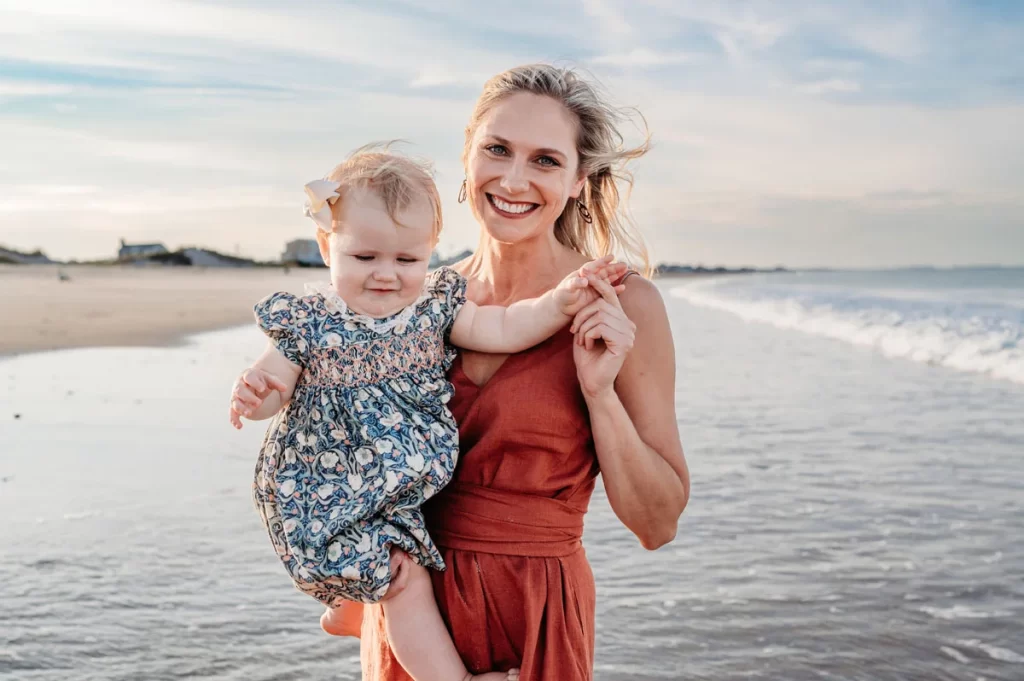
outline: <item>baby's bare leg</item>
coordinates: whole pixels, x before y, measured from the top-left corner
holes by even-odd
[[[333,608],[328,607],[320,621],[322,629],[327,633],[336,636],[348,636],[359,637],[361,628],[363,613],[363,604],[355,602],[344,602]]]
[[[417,681],[517,681],[518,670],[507,672],[493,672],[475,676],[469,673],[457,652],[438,609],[427,569],[405,557],[401,569],[407,571],[404,589],[382,602],[388,639],[395,656],[407,672]]]

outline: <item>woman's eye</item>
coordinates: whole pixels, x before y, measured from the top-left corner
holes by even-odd
[[[499,155],[507,155],[507,150],[503,145],[497,144],[487,145],[486,149],[492,153]]]
[[[538,163],[541,165],[551,167],[556,167],[560,165],[556,160],[549,156],[543,156],[538,158]]]
[[[368,262],[374,260],[374,256],[370,255],[356,255],[353,257],[359,261],[366,262]]]

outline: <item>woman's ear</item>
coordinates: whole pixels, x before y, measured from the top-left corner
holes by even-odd
[[[317,229],[316,237],[322,259],[325,265],[330,266],[329,234]]]
[[[582,174],[581,170],[581,175],[574,184],[570,193],[570,196],[574,199],[578,199],[588,179],[587,175]]]

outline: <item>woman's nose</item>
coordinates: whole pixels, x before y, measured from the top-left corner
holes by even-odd
[[[509,167],[507,171],[502,177],[499,184],[504,189],[510,193],[518,193],[526,191],[529,187],[529,182],[526,177],[525,173],[525,169],[522,164],[518,162],[514,162]]]

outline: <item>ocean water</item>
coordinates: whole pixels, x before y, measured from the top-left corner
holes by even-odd
[[[832,273],[660,281],[675,335],[678,364],[676,410],[693,477],[692,498],[673,544],[647,553],[616,520],[599,488],[587,518],[585,542],[598,586],[596,679],[710,679],[1004,680],[1024,679],[1024,507],[1024,385],[1020,384],[1021,272],[919,273]],[[262,348],[258,331],[247,328],[204,334],[179,347],[77,350],[0,359],[0,678],[119,680],[175,679],[358,679],[358,644],[319,633],[317,604],[293,589],[274,556],[249,500],[249,485],[262,430],[257,423],[237,433],[226,424],[226,400],[231,380]]]
[[[744,319],[830,338],[873,349],[890,357],[898,357],[1024,383],[1024,268],[967,268],[948,270],[923,268],[886,271],[803,272],[703,280],[698,285],[674,287],[671,294],[696,305],[730,312]]]

